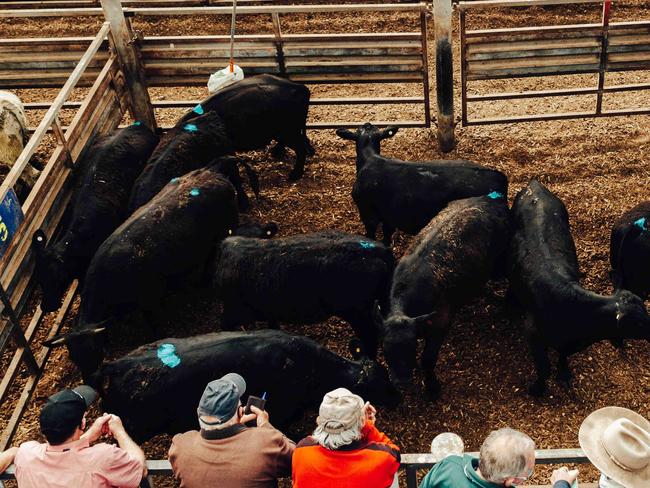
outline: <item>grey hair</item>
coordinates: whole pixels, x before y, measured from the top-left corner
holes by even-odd
[[[347,445],[362,438],[362,430],[365,424],[365,415],[360,415],[355,425],[351,428],[335,434],[326,432],[324,429],[324,425],[318,425],[311,437],[318,443],[318,444],[327,449],[334,450]]]
[[[526,468],[530,452],[535,449],[535,443],[530,437],[523,433],[510,428],[503,428],[491,432],[482,444],[480,451],[479,469],[483,478],[492,483],[501,484],[509,478],[515,478],[520,476]]]

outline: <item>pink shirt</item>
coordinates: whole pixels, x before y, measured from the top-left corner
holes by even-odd
[[[137,488],[142,478],[143,464],[119,447],[104,443],[95,444],[91,448],[87,439],[81,439],[66,444],[55,446],[34,441],[23,443],[20,447],[15,458],[16,477],[19,488],[107,488],[111,487],[128,488]]]

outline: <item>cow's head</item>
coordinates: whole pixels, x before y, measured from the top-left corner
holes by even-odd
[[[619,290],[614,294],[615,302],[615,316],[617,331],[616,336],[621,338],[642,339],[650,340],[650,318],[644,304],[643,300],[633,293],[626,290]]]
[[[388,407],[389,408],[394,408],[401,402],[402,398],[400,393],[391,382],[387,370],[381,365],[375,361],[368,358],[362,358],[360,361],[361,369],[357,384],[351,389],[357,394],[366,400],[372,403]]]
[[[45,234],[42,230],[38,230],[33,234],[32,241],[32,246],[35,256],[36,264],[34,273],[36,281],[41,286],[42,294],[41,309],[47,313],[58,309],[62,298],[66,291],[71,280],[70,273],[65,264],[61,255],[51,248],[47,248],[47,238]]]
[[[271,239],[278,233],[278,225],[270,221],[269,223],[262,225],[258,223],[252,223],[239,225],[235,230],[229,230],[228,232],[229,236],[237,235],[236,236],[257,238],[266,239]]]
[[[412,318],[402,314],[393,314],[386,318],[382,317],[379,309],[376,305],[375,312],[375,320],[383,334],[383,350],[389,369],[391,379],[395,385],[401,388],[407,386],[412,383],[413,373],[416,366],[418,328],[432,325],[436,312]]]
[[[85,380],[91,378],[93,373],[99,368],[104,356],[105,333],[106,327],[105,323],[99,324],[87,325],[82,329],[73,331],[67,334],[56,336],[54,338],[44,341],[44,345],[51,347],[67,346],[71,360],[75,363],[80,370]]]
[[[336,134],[343,139],[348,140],[356,141],[357,161],[357,171],[365,164],[363,151],[367,148],[371,149],[372,154],[380,155],[380,142],[384,139],[392,137],[397,133],[399,127],[390,126],[383,129],[379,129],[370,123],[366,123],[353,132],[347,129],[337,129]]]

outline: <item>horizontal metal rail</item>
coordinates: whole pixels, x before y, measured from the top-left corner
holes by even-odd
[[[602,3],[602,0],[472,0],[468,1],[460,1],[457,5],[459,10],[463,11],[464,10],[486,8],[497,8],[520,7],[553,6],[594,3],[598,4]]]
[[[299,5],[271,5],[255,6],[245,5],[237,8],[237,15],[257,14],[321,13],[340,12],[377,12],[410,11],[424,12],[428,9],[425,2],[419,3],[354,4],[326,5],[313,4]],[[143,7],[139,8],[127,7],[123,8],[125,16],[166,16],[189,15],[232,15],[232,6],[200,6],[198,7]],[[0,18],[41,17],[62,17],[95,16],[103,15],[103,10],[99,8],[75,8],[71,9],[26,9],[0,10]]]
[[[581,449],[545,449],[547,450],[536,450],[536,464],[579,464],[588,463],[589,461]],[[429,469],[436,464],[433,460],[433,456],[427,452],[420,454],[402,454],[400,468],[406,470],[407,488],[417,488],[416,471],[422,469]],[[141,482],[140,488],[154,488],[152,476],[170,475],[173,473],[169,461],[165,460],[149,460],[147,463],[148,477]],[[12,465],[4,474],[0,475],[0,480],[14,479],[15,471]],[[472,452],[468,454],[478,458],[478,452]],[[581,483],[581,486],[592,487],[590,484],[585,485]]]

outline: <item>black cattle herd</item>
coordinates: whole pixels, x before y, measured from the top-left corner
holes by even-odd
[[[357,176],[351,192],[367,236],[330,231],[274,239],[276,224],[240,224],[240,212],[249,205],[233,152],[261,148],[275,140],[274,154],[282,154],[286,145],[297,154],[290,180],[303,175],[305,157],[314,153],[305,131],[310,92],[305,86],[266,74],[237,82],[200,103],[161,138],[139,122],[98,139],[77,166],[76,189],[61,232],[49,245],[43,231],[33,235],[37,280],[42,290],[42,310],[56,310],[70,282],[77,277],[82,285],[80,310],[73,330],[48,341],[51,346],[66,345],[84,380],[100,390],[104,408],[120,415],[138,440],[195,427],[195,408],[205,383],[233,370],[245,376],[251,392],[267,392],[274,424],[284,426],[318,404],[326,391],[343,386],[380,405],[396,405],[402,399],[398,388],[413,381],[418,337],[425,339],[421,360],[427,395],[434,399],[441,389],[435,374],[437,355],[458,309],[481,293],[488,279],[508,276],[510,302],[524,313],[521,328],[528,341],[538,377],[531,387],[532,394],[543,395],[550,372],[548,348],[559,352],[558,379],[569,382],[568,356],[605,338],[618,345],[626,338],[650,339],[650,319],[643,302],[650,291],[650,202],[643,203],[622,216],[611,231],[612,296],[602,296],[584,289],[579,283],[577,256],[565,205],[536,179],[518,193],[510,210],[507,203],[508,183],[505,174],[465,160],[410,162],[380,156],[380,140],[396,135],[397,127],[379,129],[368,123],[355,131],[337,130],[338,137],[356,142]],[[117,360],[104,362],[110,329],[137,312],[155,326],[165,297],[190,285],[207,287],[223,303],[220,332],[179,339],[170,337],[141,347]],[[312,340],[276,330],[281,323],[315,324],[333,316],[346,320],[358,337],[350,343],[353,361],[339,356]],[[389,243],[397,229],[416,236],[400,261],[396,262]],[[267,323],[270,330],[232,331],[258,321]],[[260,191],[256,174],[244,164],[253,191]],[[375,360],[380,347],[386,357],[388,371]],[[374,240],[381,223],[383,243]]]

